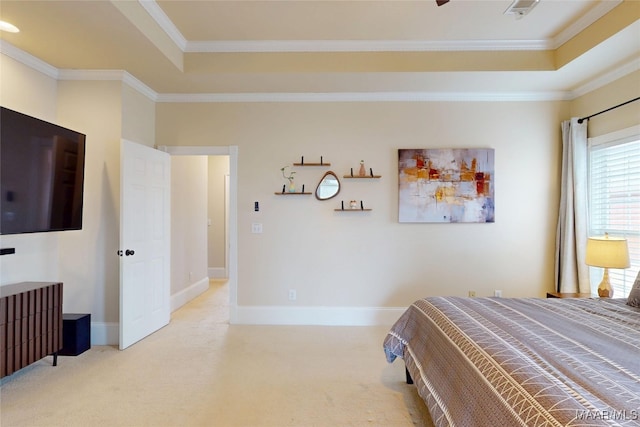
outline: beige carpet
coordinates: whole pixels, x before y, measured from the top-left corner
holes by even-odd
[[[59,357],[58,367],[51,367],[52,358],[48,357],[0,381],[0,426],[5,427],[30,426],[283,426],[397,426],[430,425],[427,411],[415,388],[404,383],[404,366],[400,360],[387,365],[381,345],[388,327],[255,326],[228,325],[227,288],[225,283],[212,281],[211,289],[174,313],[170,325],[124,351],[108,346],[96,346],[77,357]]]

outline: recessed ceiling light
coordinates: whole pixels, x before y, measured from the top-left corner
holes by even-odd
[[[0,21],[0,31],[5,31],[15,33],[19,32],[19,29],[14,25],[10,23],[4,21]]]

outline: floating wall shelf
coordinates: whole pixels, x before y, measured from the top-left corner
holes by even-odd
[[[288,191],[287,189],[287,185],[285,184],[280,192],[274,192],[275,195],[308,195],[313,194],[309,192],[305,192],[305,186],[303,183],[301,190],[302,191]]]
[[[300,162],[298,163],[293,163],[293,166],[301,167],[308,166],[331,166],[331,163],[324,162],[322,155],[320,158],[320,162],[305,162],[304,160],[304,156],[302,156]]]
[[[334,209],[334,211],[347,212],[347,211],[352,212],[360,212],[369,211],[373,210],[369,208],[364,208],[364,206],[363,201],[360,201],[360,206],[358,207],[353,208],[351,207],[345,208],[345,204],[343,200],[341,203],[341,208]]]
[[[376,179],[381,178],[381,175],[374,175],[373,172],[372,168],[369,168],[369,173],[365,175],[355,174],[354,175],[353,167],[350,171],[350,174],[347,174],[343,175],[343,178],[348,179],[357,179],[355,178],[362,179]]]
[[[293,196],[294,195],[310,195],[313,193],[307,192],[274,192],[275,195],[287,196],[289,195]]]

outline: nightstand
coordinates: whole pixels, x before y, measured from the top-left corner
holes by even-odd
[[[573,293],[553,292],[547,292],[547,298],[591,298],[593,294],[587,293]]]

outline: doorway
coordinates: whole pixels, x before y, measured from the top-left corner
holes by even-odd
[[[183,155],[190,156],[228,156],[229,160],[228,197],[228,243],[227,247],[228,261],[229,314],[229,322],[232,324],[237,322],[237,282],[238,258],[237,243],[238,239],[237,232],[237,182],[238,146],[160,146],[159,149],[173,156]]]
[[[229,242],[228,238],[229,198],[229,156],[198,156],[199,159],[207,158],[207,257],[208,277],[213,280],[228,279],[228,262]]]

